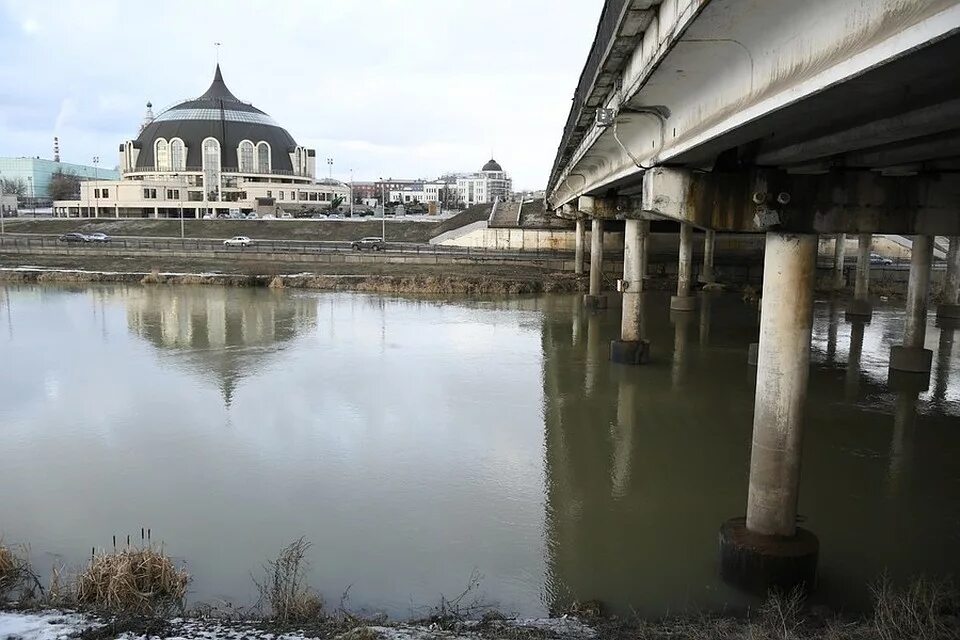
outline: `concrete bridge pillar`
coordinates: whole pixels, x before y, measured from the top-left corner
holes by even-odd
[[[692,237],[693,229],[691,225],[681,222],[680,229],[680,239],[677,294],[671,298],[670,309],[676,311],[692,311],[695,306],[695,299],[690,295],[692,275]]]
[[[834,259],[834,267],[832,288],[837,291],[842,290],[845,284],[844,272],[845,256],[846,235],[842,233],[837,235],[835,242]]]
[[[579,217],[576,219],[575,242],[575,275],[581,275],[584,273],[585,223],[583,218]]]
[[[960,324],[960,236],[952,236],[949,240],[946,271],[942,288],[942,302],[937,309],[937,319],[942,320],[951,320],[956,324]]]
[[[610,343],[610,357],[613,362],[637,365],[649,361],[649,342],[644,339],[643,312],[643,273],[645,238],[649,235],[649,221],[628,218],[625,222],[624,262],[621,332],[621,338]]]
[[[721,575],[727,581],[741,588],[762,593],[773,587],[788,589],[800,585],[809,590],[815,586],[819,542],[814,534],[796,526],[803,420],[808,384],[814,284],[818,237],[770,232],[766,237],[761,320],[748,499],[746,517],[729,520],[722,527],[720,533]]]
[[[589,293],[584,298],[584,305],[591,309],[607,309],[607,297],[602,294],[603,244],[603,221],[595,216],[592,220],[590,258]]]
[[[707,284],[715,282],[714,267],[715,231],[709,228],[705,233],[704,245],[703,264],[699,278],[699,282]]]
[[[927,374],[931,371],[933,351],[924,348],[926,331],[927,299],[933,248],[933,236],[915,236],[913,240],[906,306],[904,341],[902,345],[892,346],[889,366],[893,370]]]
[[[848,306],[846,312],[847,316],[866,318],[872,317],[872,305],[869,300],[870,254],[872,234],[858,234],[858,253],[856,270],[854,300]]]

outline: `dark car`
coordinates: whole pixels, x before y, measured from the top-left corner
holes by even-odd
[[[366,237],[352,243],[351,244],[351,249],[358,251],[365,249],[371,249],[375,251],[382,251],[385,247],[382,237]]]
[[[58,239],[58,241],[68,243],[77,243],[90,242],[89,238],[85,235],[81,233],[75,232],[72,232],[61,235]]]

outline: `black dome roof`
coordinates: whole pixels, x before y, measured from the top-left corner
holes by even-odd
[[[491,158],[482,168],[481,171],[486,172],[502,172],[503,170],[500,164]]]
[[[267,114],[251,105],[240,101],[225,85],[218,63],[213,81],[204,94],[195,99],[186,101],[169,108],[144,127],[133,145],[140,150],[136,165],[137,170],[154,171],[154,143],[159,137],[170,141],[173,137],[182,139],[187,148],[186,167],[191,168],[202,166],[201,146],[204,138],[215,137],[221,144],[221,165],[224,170],[234,170],[238,167],[237,148],[240,142],[246,139],[254,143],[265,141],[271,146],[271,169],[289,172],[294,170],[289,156],[297,145],[293,138]]]

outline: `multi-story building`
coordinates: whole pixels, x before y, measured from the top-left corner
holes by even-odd
[[[19,183],[23,188],[22,198],[26,199],[51,200],[50,183],[53,176],[59,173],[74,176],[82,181],[101,179],[114,180],[120,178],[120,173],[114,169],[107,169],[102,167],[68,163],[36,157],[32,158],[20,157],[1,157],[0,162],[0,178],[15,183]]]
[[[175,105],[153,118],[148,102],[148,115],[137,138],[122,143],[119,148],[122,177],[117,180],[83,182],[79,200],[55,201],[54,210],[57,215],[72,215],[126,217],[201,217],[207,214],[247,213],[308,212],[328,207],[338,198],[349,199],[349,186],[337,181],[315,179],[316,151],[298,145],[291,135],[263,111],[238,99],[226,86],[218,64],[211,85],[201,97]]]
[[[465,206],[492,202],[498,199],[503,200],[509,200],[512,192],[512,181],[495,160],[491,158],[482,168],[479,172],[458,177],[456,183],[459,199]]]

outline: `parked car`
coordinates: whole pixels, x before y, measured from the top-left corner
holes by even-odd
[[[355,214],[361,217],[370,216],[374,216],[375,214],[374,209],[359,209],[355,210]]]
[[[258,215],[252,212],[245,216],[247,220],[254,220],[258,219]]]
[[[70,232],[59,236],[58,241],[66,243],[76,243],[89,242],[90,240],[87,236],[81,233],[77,232]]]
[[[293,219],[293,215],[289,212],[282,212],[280,216],[281,219]]]
[[[88,241],[92,242],[103,243],[108,243],[112,241],[111,237],[104,233],[100,232],[94,232],[96,233],[88,234],[87,237]]]
[[[222,243],[226,246],[236,246],[245,247],[250,246],[254,243],[249,237],[243,236],[236,236],[230,239],[226,240]]]
[[[365,237],[351,243],[351,248],[356,251],[360,251],[364,249],[370,249],[376,251],[382,251],[385,247],[385,243],[381,237]]]
[[[870,265],[893,265],[893,260],[875,253],[870,253]]]

